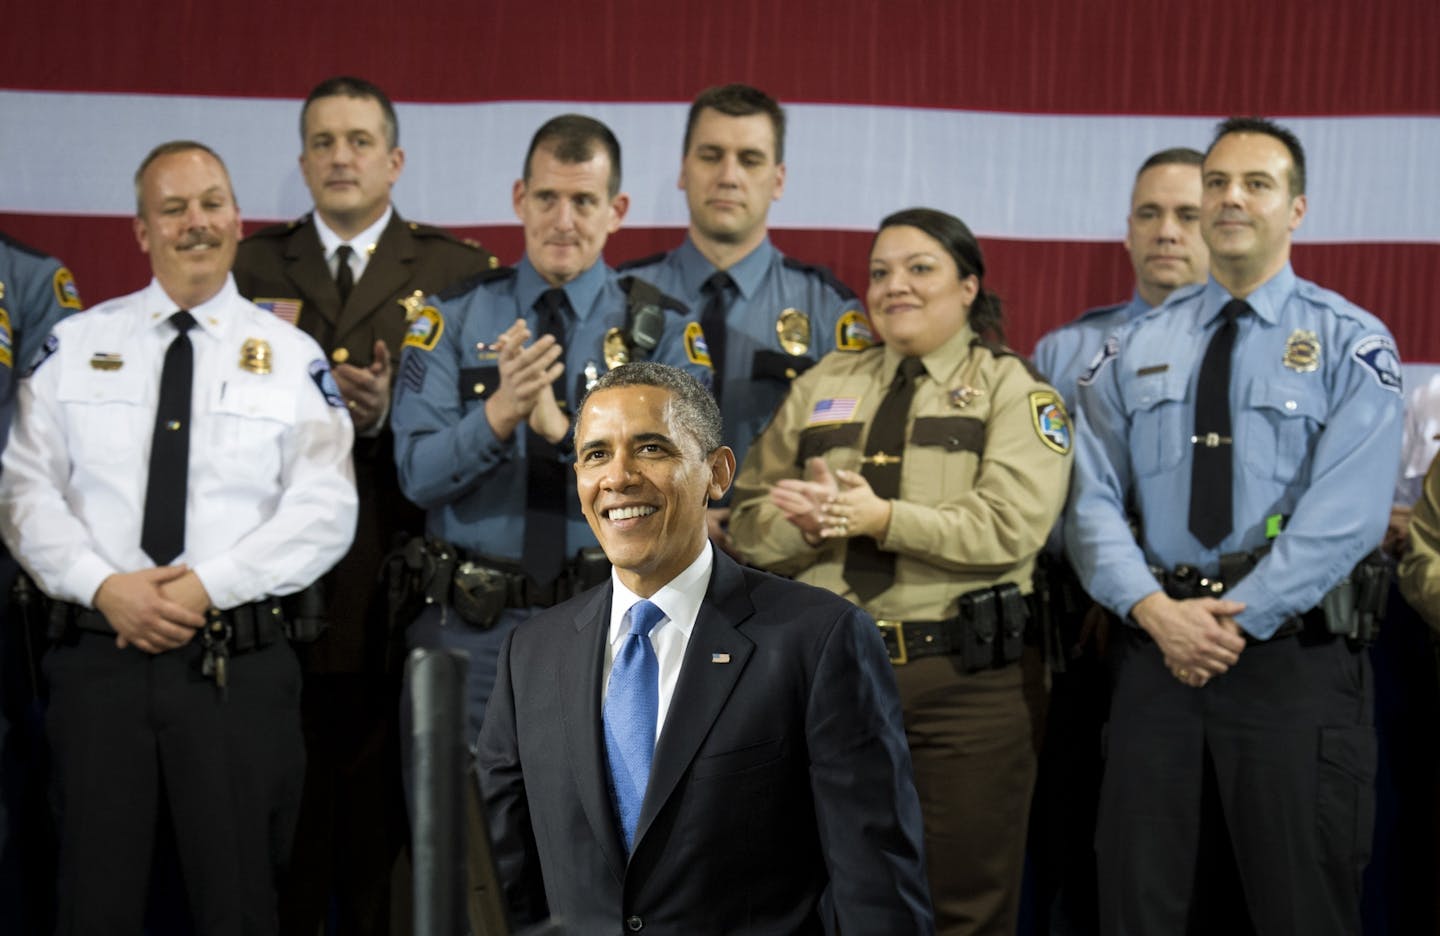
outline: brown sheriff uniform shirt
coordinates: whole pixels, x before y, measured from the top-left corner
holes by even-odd
[[[899,498],[893,502],[891,523],[880,548],[898,553],[894,584],[864,607],[877,618],[924,621],[955,616],[961,593],[1009,581],[1028,593],[1034,561],[1065,502],[1072,457],[1072,427],[1057,393],[1033,374],[1026,362],[1012,352],[983,345],[966,327],[923,359],[927,374],[918,380],[907,429]],[[749,562],[856,600],[842,576],[847,539],[828,540],[814,548],[768,499],[768,488],[782,478],[803,478],[805,459],[823,455],[831,469],[860,471],[867,430],[903,356],[884,345],[859,353],[831,354],[794,382],[789,395],[749,453],[738,478],[730,531],[738,549]]]

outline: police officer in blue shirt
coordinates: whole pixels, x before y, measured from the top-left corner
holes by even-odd
[[[678,186],[685,191],[691,220],[685,241],[673,251],[625,263],[619,269],[646,278],[699,312],[716,370],[716,395],[722,409],[725,442],[734,449],[739,464],[788,391],[790,382],[831,350],[858,351],[872,344],[867,319],[855,294],[825,268],[786,257],[768,240],[768,209],[783,193],[786,171],[784,160],[785,113],[776,101],[762,91],[739,83],[705,89],[692,103],[688,117]],[[729,508],[721,506],[709,513],[712,538],[725,545]]]
[[[513,192],[514,208],[524,227],[526,254],[517,267],[485,272],[444,292],[418,313],[405,339],[392,418],[400,483],[404,494],[426,511],[426,543],[412,545],[404,559],[426,604],[409,633],[412,646],[461,648],[468,651],[467,738],[475,740],[494,680],[497,652],[506,634],[531,614],[609,578],[609,567],[580,509],[573,482],[572,415],[587,386],[612,367],[643,358],[683,367],[709,385],[711,370],[701,326],[683,305],[643,281],[620,276],[604,264],[601,252],[608,236],[621,226],[629,198],[620,192],[620,145],[608,127],[590,118],[571,114],[553,118],[535,133]]]
[[[1361,876],[1370,848],[1376,759],[1370,666],[1360,642],[1338,635],[1358,632],[1366,614],[1340,607],[1348,597],[1370,612],[1360,562],[1382,541],[1399,452],[1402,411],[1398,357],[1382,322],[1338,295],[1296,277],[1289,264],[1291,235],[1305,217],[1304,153],[1293,133],[1267,120],[1239,118],[1222,122],[1203,164],[1202,232],[1211,254],[1210,282],[1181,290],[1110,340],[1081,379],[1077,466],[1066,530],[1067,551],[1090,595],[1132,624],[1120,642],[1097,839],[1103,933],[1182,933],[1197,903],[1197,845],[1202,823],[1223,823],[1229,829],[1247,908],[1258,933],[1352,934],[1360,931]],[[1200,805],[1210,797],[1221,816]]]
[[[3,688],[3,707],[0,711],[0,751],[6,751],[6,795],[0,801],[0,908],[0,930],[19,932],[45,928],[35,920],[26,923],[25,913],[46,913],[44,894],[51,894],[50,883],[43,871],[31,877],[31,872],[44,864],[34,859],[53,847],[53,843],[26,842],[37,830],[24,817],[43,814],[44,803],[21,801],[22,792],[36,780],[28,774],[40,768],[36,754],[19,733],[14,741],[8,738],[8,722],[18,722],[38,690],[29,675],[33,670],[18,620],[5,607],[18,565],[0,545],[0,608],[5,608],[0,624],[0,684]],[[17,381],[33,361],[55,322],[83,307],[71,271],[58,261],[0,232],[0,450],[7,438],[15,407]],[[20,820],[12,828],[9,818],[12,813]]]
[[[1101,770],[1100,741],[1109,703],[1110,687],[1104,653],[1108,635],[1103,613],[1086,595],[1063,557],[1063,522],[1057,522],[1037,566],[1036,592],[1047,595],[1052,649],[1051,702],[1041,753],[1032,818],[1030,865],[1035,876],[1037,915],[1050,914],[1068,932],[1096,932],[1094,829]],[[1060,391],[1072,409],[1076,408],[1076,380],[1113,331],[1161,304],[1175,289],[1206,280],[1209,254],[1199,231],[1202,153],[1186,146],[1156,151],[1143,162],[1135,177],[1124,243],[1134,270],[1136,287],[1130,302],[1094,308],[1041,337],[1034,350],[1035,367]]]

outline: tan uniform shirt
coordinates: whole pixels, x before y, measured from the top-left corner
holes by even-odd
[[[922,359],[928,372],[917,383],[903,456],[900,497],[893,502],[891,522],[880,548],[898,553],[894,585],[865,606],[874,617],[907,620],[939,620],[956,615],[961,593],[1008,581],[1029,592],[1033,562],[1065,502],[1071,463],[1071,424],[1057,393],[1033,375],[1021,357],[980,344],[968,327]],[[823,455],[831,470],[860,470],[868,427],[903,357],[882,345],[857,354],[831,354],[798,379],[770,425],[753,446],[738,477],[730,530],[737,547],[749,562],[856,600],[842,575],[847,540],[834,538],[814,548],[768,499],[768,488],[782,478],[802,478],[805,459]]]
[[[1403,597],[1435,631],[1440,632],[1440,457],[1431,463],[1424,478],[1421,496],[1414,505],[1410,523],[1409,549],[1398,566],[1399,584]]]

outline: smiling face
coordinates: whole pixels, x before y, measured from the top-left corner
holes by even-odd
[[[979,289],[978,279],[973,275],[961,277],[954,258],[938,241],[919,229],[906,225],[895,225],[881,230],[872,246],[867,304],[871,321],[884,340],[906,356],[924,356],[951,338],[964,326]]]
[[[770,117],[763,113],[734,116],[709,108],[702,110],[691,131],[689,147],[684,157],[678,186],[686,192],[693,238],[748,247],[758,244],[765,234],[769,207],[783,192],[785,168],[775,160],[775,129]]]
[[[314,99],[304,112],[304,136],[300,167],[319,214],[341,237],[352,238],[379,219],[389,204],[391,191],[404,165],[403,149],[389,145],[384,110],[375,98],[337,95]]]
[[[669,389],[644,385],[630,385],[595,391],[585,402],[575,430],[577,484],[583,513],[622,582],[639,596],[647,598],[693,563],[707,543],[706,509],[709,502],[725,495],[735,470],[734,452],[723,446],[706,455],[694,436],[677,417],[674,395]]]
[[[1130,254],[1140,295],[1150,306],[1160,305],[1169,294],[1180,286],[1204,281],[1208,273],[1208,251],[1200,234],[1201,173],[1199,166],[1172,163],[1154,166],[1141,173],[1135,182],[1125,244]]]
[[[232,267],[242,226],[226,170],[215,158],[203,150],[189,149],[158,156],[147,166],[140,181],[140,212],[132,224],[141,250],[149,255],[153,274],[172,300],[185,309],[196,307],[216,295],[223,286]]]
[[[567,163],[557,157],[553,146],[541,146],[532,155],[527,179],[516,180],[512,194],[515,213],[524,227],[527,259],[551,286],[561,286],[588,270],[599,258],[609,235],[619,229],[629,202],[625,194],[610,195],[611,160],[604,147],[597,145],[588,160]]]
[[[1275,274],[1289,259],[1292,232],[1299,227],[1306,210],[1306,197],[1291,192],[1291,176],[1295,169],[1290,153],[1281,141],[1264,133],[1234,133],[1224,136],[1213,145],[1203,164],[1202,229],[1217,280],[1239,296]]]

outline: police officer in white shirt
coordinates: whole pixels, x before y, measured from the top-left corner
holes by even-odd
[[[157,146],[137,170],[135,234],[155,273],[150,286],[59,324],[20,387],[18,412],[0,475],[0,531],[12,552],[55,604],[45,669],[52,690],[48,724],[60,801],[59,934],[140,933],[159,809],[168,810],[197,933],[276,932],[274,878],[287,856],[305,767],[299,720],[300,674],[282,627],[292,610],[284,598],[302,591],[345,554],[354,532],[356,501],[351,463],[352,423],[320,349],[307,335],[240,298],[230,274],[241,224],[227,171],[218,156],[200,143],[181,141]]]

